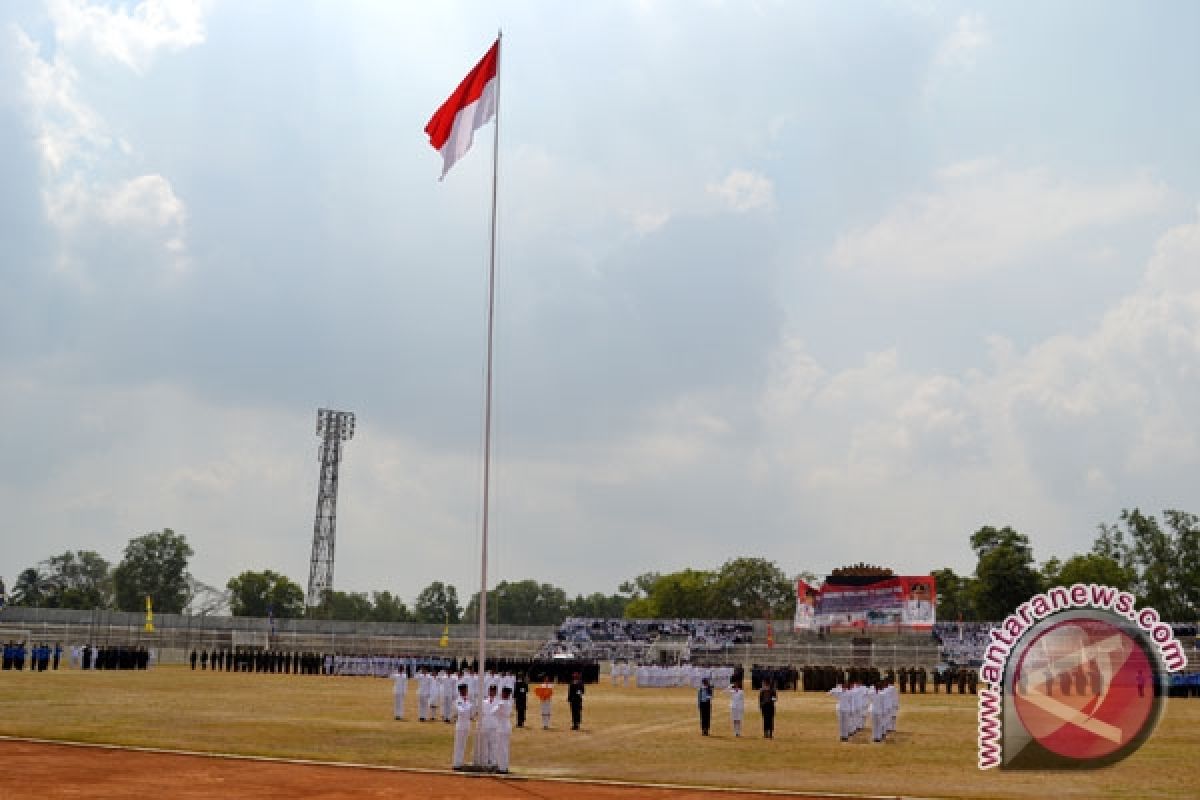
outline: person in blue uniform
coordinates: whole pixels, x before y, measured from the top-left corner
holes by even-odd
[[[710,728],[713,692],[709,678],[703,678],[699,688],[697,698],[701,729],[703,736],[708,736]]]

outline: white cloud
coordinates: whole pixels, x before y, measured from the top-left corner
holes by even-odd
[[[18,70],[23,79],[22,104],[25,108],[46,170],[53,177],[70,169],[85,166],[94,159],[94,151],[107,145],[109,141],[103,122],[79,96],[77,71],[63,53],[59,52],[50,60],[42,58],[36,44],[24,31],[14,27],[9,32],[18,60]]]
[[[979,52],[990,44],[991,38],[987,24],[981,14],[964,14],[957,19],[953,31],[943,40],[934,57],[934,64],[940,67],[948,67],[969,68],[974,66]]]
[[[1200,290],[1200,224],[1188,223],[1173,228],[1158,241],[1147,270],[1146,281],[1150,287],[1161,290],[1171,290],[1195,292]],[[1196,212],[1200,218],[1200,207]]]
[[[716,197],[731,210],[741,213],[762,209],[771,210],[775,207],[774,187],[772,181],[762,174],[742,169],[734,169],[721,183],[709,183],[705,190],[711,195]]]
[[[938,171],[935,189],[908,196],[876,223],[838,237],[829,259],[835,268],[887,272],[936,278],[965,277],[1015,264],[1018,259],[1038,247],[1089,228],[1121,222],[1159,210],[1169,193],[1164,184],[1142,173],[1115,182],[1084,184],[1053,176],[1047,169],[1006,170],[987,159],[951,165]]]
[[[144,71],[159,51],[175,52],[203,43],[205,39],[204,15],[208,3],[197,0],[144,0],[131,9],[124,6],[115,8],[87,3],[82,0],[52,0],[49,9],[59,42],[68,47],[84,43],[101,56],[115,60],[138,72]]]
[[[120,230],[127,245],[142,248],[148,259],[178,271],[186,267],[186,208],[166,177],[155,173],[126,178],[112,177],[128,171],[137,154],[124,138],[114,138],[107,123],[85,99],[73,53],[81,43],[140,72],[159,50],[175,51],[203,42],[203,3],[146,1],[130,10],[62,0],[49,5],[55,38],[53,57],[44,57],[36,43],[20,27],[9,28],[22,81],[22,104],[42,158],[42,195],[46,218],[60,231],[58,266],[60,274],[71,276],[81,288],[92,284],[88,265],[95,260],[90,250],[104,240],[103,229]]]
[[[128,224],[151,227],[164,228],[182,226],[186,216],[183,204],[175,194],[169,182],[159,174],[141,176],[127,181],[116,188],[104,201],[101,212],[104,219],[114,225]]]
[[[909,369],[895,349],[872,355],[857,367],[830,373],[794,339],[780,345],[760,410],[766,428],[763,454],[796,488],[798,512],[833,520],[847,504],[863,503],[864,517],[883,525],[912,513],[937,513],[957,521],[964,531],[989,522],[1035,520],[1046,529],[1028,531],[1039,544],[1039,556],[1078,546],[1091,529],[1070,526],[1080,509],[1093,509],[1092,526],[1125,505],[1150,504],[1160,494],[1174,498],[1200,466],[1200,445],[1193,417],[1200,406],[1200,289],[1192,278],[1200,261],[1199,219],[1171,229],[1159,239],[1141,287],[1112,306],[1097,324],[1085,333],[1054,335],[1021,352],[1004,339],[992,338],[992,366],[969,371],[965,376]],[[991,508],[1009,517],[988,517]]]

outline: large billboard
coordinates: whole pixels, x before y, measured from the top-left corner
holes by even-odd
[[[933,576],[891,576],[832,582],[828,580],[817,590],[802,580],[797,580],[797,608],[794,626],[797,631],[852,631],[889,630],[930,630],[935,620],[936,590]]]

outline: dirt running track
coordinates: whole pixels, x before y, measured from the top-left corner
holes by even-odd
[[[317,765],[161,753],[8,740],[0,742],[0,798],[85,798],[89,800],[123,800],[130,798],[185,800],[238,800],[242,798],[329,800],[336,798],[416,798],[438,800],[560,798],[567,800],[762,800],[769,796],[817,800],[820,796],[759,792],[713,791],[681,787],[664,788],[465,776],[455,774]]]

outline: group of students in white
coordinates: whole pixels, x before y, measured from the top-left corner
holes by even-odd
[[[895,731],[899,706],[897,689],[894,684],[884,682],[877,685],[864,685],[855,683],[848,687],[839,684],[827,693],[835,697],[840,741],[846,742],[857,733],[865,728],[867,714],[870,713],[872,742],[882,742],[890,732]]]
[[[516,677],[511,673],[495,673],[488,671],[481,676],[469,670],[461,673],[455,671],[418,669],[415,676],[419,722],[440,720],[456,724],[452,766],[460,770],[465,764],[466,746],[472,722],[480,719],[481,752],[483,765],[503,774],[508,773]],[[405,670],[399,669],[390,675],[394,683],[394,719],[403,721],[409,679]],[[549,728],[550,720],[552,688],[547,681],[534,691],[540,699],[543,728]]]
[[[502,774],[508,773],[516,678],[512,673],[437,671],[420,668],[415,675],[419,721],[442,721],[456,724],[452,766],[460,770],[465,765],[466,747],[472,723],[480,719],[482,765]],[[839,684],[827,693],[835,698],[839,737],[844,743],[866,727],[869,714],[873,742],[882,742],[896,727],[899,704],[895,685],[885,681],[876,685],[853,683],[848,686]],[[700,692],[702,728],[707,736],[709,720],[704,705],[711,702],[713,686],[722,687],[729,693],[730,716],[735,736],[740,737],[745,714],[745,697],[740,682],[732,681],[733,667],[641,666],[636,669],[637,687],[696,687]],[[390,675],[394,683],[394,719],[403,721],[409,680],[407,671],[401,664]],[[533,691],[539,700],[543,729],[550,727],[552,684],[546,680]],[[769,696],[769,709],[764,707],[764,733],[769,739],[773,731],[775,693],[768,683],[763,689]],[[628,686],[629,665],[614,664],[612,676],[613,685]],[[359,674],[380,674],[373,669]],[[760,692],[760,708],[765,702]]]
[[[324,659],[324,667],[326,674],[352,676],[390,677],[399,671],[415,669],[415,659],[395,656],[361,656],[360,655],[326,655]]]
[[[735,670],[733,666],[705,666],[682,664],[666,666],[654,665],[640,665],[635,668],[628,663],[614,662],[612,666],[612,686],[618,686],[618,677],[622,681],[621,685],[627,686],[631,672],[635,677],[638,688],[661,688],[684,687],[700,688],[704,680],[708,679],[712,686],[721,687],[729,686]]]

